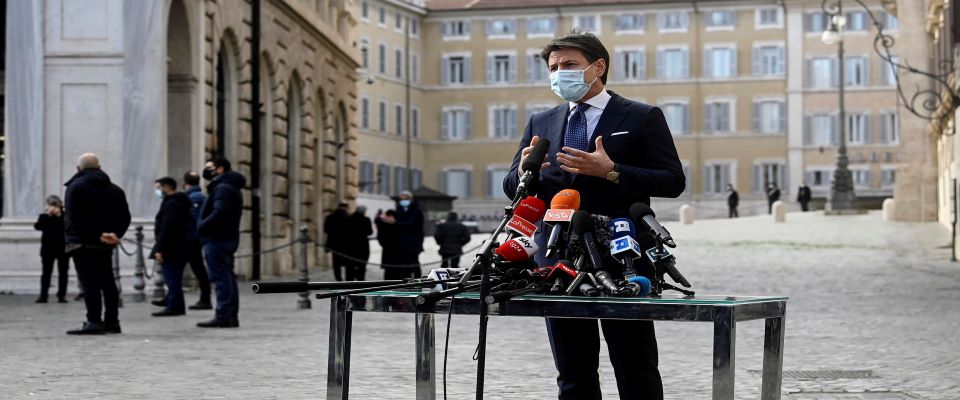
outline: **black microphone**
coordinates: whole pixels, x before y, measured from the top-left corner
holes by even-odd
[[[651,234],[668,247],[675,248],[676,245],[672,238],[670,233],[655,219],[655,214],[648,204],[641,202],[636,202],[630,208],[629,213],[631,218],[638,224],[643,224],[647,226]]]
[[[602,261],[595,244],[594,234],[595,226],[589,212],[580,210],[573,214],[572,224],[572,228],[575,235],[582,240],[593,269],[598,269],[602,267]]]
[[[595,275],[595,276],[601,285],[609,291],[612,295],[617,296],[621,295],[621,290],[619,286],[615,283],[609,272],[600,270]]]
[[[589,297],[596,297],[600,296],[601,292],[595,287],[589,283],[585,282],[579,286],[580,292]]]
[[[541,137],[527,156],[521,166],[521,170],[524,172],[520,179],[520,183],[518,187],[518,193],[523,193],[532,194],[537,192],[537,184],[539,180],[539,175],[541,167],[545,160],[550,146],[550,141]]]

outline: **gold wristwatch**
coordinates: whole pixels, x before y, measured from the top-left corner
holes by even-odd
[[[607,174],[605,178],[609,181],[615,183],[619,183],[620,173],[620,165],[616,163],[614,163],[613,170]]]

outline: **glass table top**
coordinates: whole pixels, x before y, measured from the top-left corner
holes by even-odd
[[[549,302],[562,302],[569,303],[574,302],[597,303],[645,303],[699,305],[737,305],[786,301],[789,297],[783,296],[750,296],[728,295],[698,295],[691,297],[687,297],[680,294],[665,293],[659,297],[632,297],[628,298],[618,297],[596,297],[574,296],[544,295],[525,295],[511,299],[511,301],[526,300]],[[355,294],[350,296],[371,297],[413,298],[427,292],[419,291],[377,291],[361,294]],[[479,299],[479,293],[475,292],[457,294],[456,299]]]

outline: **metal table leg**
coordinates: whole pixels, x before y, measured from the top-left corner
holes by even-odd
[[[435,322],[433,314],[416,314],[415,319],[416,355],[416,400],[435,400],[436,396],[435,339]]]
[[[779,400],[781,396],[782,373],[783,357],[784,336],[785,336],[784,324],[785,316],[769,318],[765,320],[764,354],[763,359],[762,385],[761,400]]]
[[[329,344],[328,353],[328,365],[327,400],[348,400],[351,337],[352,313],[346,310],[346,296],[331,297]]]
[[[713,400],[733,400],[734,396],[735,354],[736,324],[732,307],[721,307],[714,310],[714,340],[713,363]]]

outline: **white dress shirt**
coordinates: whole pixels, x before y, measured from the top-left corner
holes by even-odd
[[[611,97],[609,93],[604,89],[598,94],[584,102],[591,106],[584,112],[587,123],[587,129],[589,136],[587,141],[588,145],[594,139],[594,132],[601,116]],[[579,103],[574,102],[569,102],[569,109],[572,111]],[[567,121],[569,124],[569,118],[573,115],[571,111]]]

